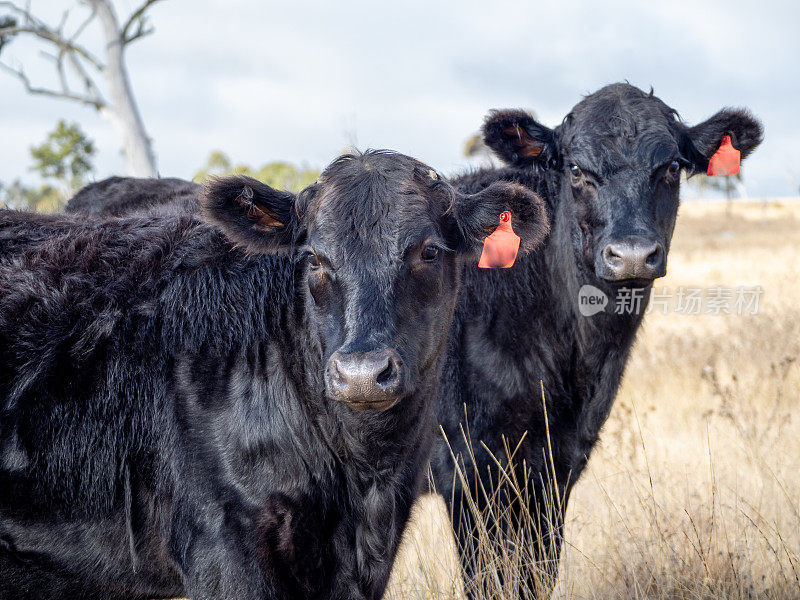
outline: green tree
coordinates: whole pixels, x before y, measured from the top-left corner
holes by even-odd
[[[722,176],[709,176],[702,173],[694,175],[688,180],[689,184],[693,185],[697,190],[699,196],[703,197],[710,191],[718,192],[724,194],[727,200],[731,200],[738,187],[743,183],[742,171],[734,175]]]
[[[47,213],[58,212],[62,207],[65,200],[63,193],[55,187],[47,184],[37,187],[29,187],[16,180],[10,185],[5,185],[0,181],[0,207],[18,210],[30,210]]]
[[[39,212],[58,212],[66,201],[76,190],[85,185],[87,176],[93,171],[92,160],[95,154],[94,144],[81,130],[76,124],[68,124],[61,119],[53,130],[48,135],[44,142],[29,149],[34,163],[30,170],[38,172],[46,181],[40,186],[26,186],[19,179],[7,186],[0,182],[0,206],[20,210],[31,210]]]
[[[312,184],[318,179],[320,172],[318,169],[303,167],[298,167],[290,163],[277,161],[263,165],[255,174],[255,178],[274,188],[297,192]]]
[[[54,3],[65,9],[57,25],[49,23],[35,13],[30,1],[1,0],[0,6],[0,51],[21,39],[21,49],[27,53],[38,46],[42,57],[52,63],[55,86],[40,85],[29,77],[22,64],[13,64],[0,60],[0,69],[17,78],[29,94],[75,102],[91,108],[117,128],[130,175],[140,177],[155,177],[157,172],[155,155],[136,101],[127,66],[126,51],[130,44],[149,35],[154,31],[149,18],[151,9],[159,0],[141,0],[126,18],[121,19],[113,0],[82,0],[75,2],[71,11],[67,2]],[[116,2],[127,9],[131,2]],[[34,62],[31,55],[25,62]],[[47,3],[36,3],[38,11],[40,6]],[[94,33],[87,32],[94,27]]]
[[[54,130],[49,133],[45,142],[29,149],[34,162],[31,170],[38,172],[44,179],[55,179],[62,185],[66,194],[71,195],[85,184],[87,175],[93,171],[92,160],[96,152],[93,142],[85,135],[76,123],[68,124],[61,119]]]
[[[297,166],[287,162],[277,161],[267,163],[257,169],[245,164],[234,164],[226,154],[218,150],[211,152],[205,164],[194,176],[194,181],[201,182],[211,176],[219,176],[231,174],[243,174],[254,178],[265,183],[273,188],[297,192],[314,183],[320,174],[320,170],[306,166]]]
[[[218,150],[213,150],[209,155],[204,166],[199,169],[194,175],[193,180],[200,183],[209,177],[221,176],[227,174],[233,173],[234,169],[232,163],[227,155],[223,152]]]
[[[467,158],[491,159],[492,152],[484,142],[482,133],[478,132],[472,135],[464,142],[463,155]]]

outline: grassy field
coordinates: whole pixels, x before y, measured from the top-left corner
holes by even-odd
[[[554,599],[800,599],[800,297],[800,204],[706,205],[682,205],[669,262],[669,276],[657,283],[673,294],[670,308],[647,315],[617,400],[584,475],[575,488],[567,514],[566,541]],[[396,565],[387,598],[460,598],[462,593],[454,545],[443,502],[435,497],[422,498]],[[675,294],[680,287],[762,287],[758,314],[682,314],[675,311]]]

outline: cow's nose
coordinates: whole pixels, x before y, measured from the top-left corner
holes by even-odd
[[[326,371],[326,386],[331,397],[347,402],[355,408],[384,410],[392,406],[406,391],[406,369],[398,351],[388,348],[374,351],[346,353],[336,351],[329,359]]]
[[[602,251],[602,270],[601,277],[610,281],[620,281],[630,279],[652,280],[666,275],[666,254],[663,244],[654,240],[638,237],[629,237],[607,244]]]

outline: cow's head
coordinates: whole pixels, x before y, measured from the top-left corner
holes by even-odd
[[[371,151],[363,154],[342,156],[327,167],[318,181],[298,194],[275,190],[244,175],[224,178],[209,182],[201,198],[202,214],[232,240],[252,253],[292,252],[297,261],[297,284],[305,294],[306,326],[321,348],[327,397],[346,402],[356,409],[386,410],[434,378],[453,312],[458,284],[458,260],[478,260],[485,236],[498,226],[501,211],[509,211],[523,251],[529,251],[545,236],[548,224],[542,199],[518,184],[496,184],[474,195],[460,194],[429,167],[412,158],[387,151]]]
[[[574,206],[573,238],[575,253],[582,268],[599,279],[618,285],[645,285],[666,274],[666,260],[677,213],[681,171],[704,172],[725,135],[729,135],[744,159],[762,140],[762,126],[747,110],[725,109],[695,127],[688,127],[679,120],[677,113],[658,98],[628,84],[613,84],[581,100],[555,130],[544,126],[522,110],[498,110],[490,113],[483,128],[485,141],[504,161],[513,166],[548,171],[563,201]]]

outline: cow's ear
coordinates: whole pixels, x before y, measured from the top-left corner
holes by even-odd
[[[293,193],[276,190],[257,180],[243,175],[215,178],[206,183],[200,197],[200,217],[217,226],[231,241],[253,253],[273,253],[291,249],[294,240],[297,226],[297,219],[294,207],[296,197]]]
[[[520,253],[526,253],[536,248],[544,239],[550,228],[544,201],[535,193],[523,185],[509,182],[496,182],[476,194],[456,194],[452,210],[452,216],[457,234],[459,251],[468,258],[480,256],[485,238],[499,227],[501,213],[508,211],[511,215],[511,223],[514,233],[520,237]]]
[[[484,141],[504,162],[511,166],[522,168],[530,167],[535,164],[546,165],[556,154],[555,136],[553,130],[537,122],[527,112],[520,110],[493,110],[488,114],[482,129]]]
[[[763,138],[763,128],[759,120],[752,115],[747,109],[733,109],[727,108],[720,111],[705,121],[687,130],[687,146],[684,150],[685,155],[689,158],[695,171],[703,172],[707,170],[709,161],[719,148],[724,135],[730,135],[732,146],[741,152],[741,159],[746,158],[761,142]]]

